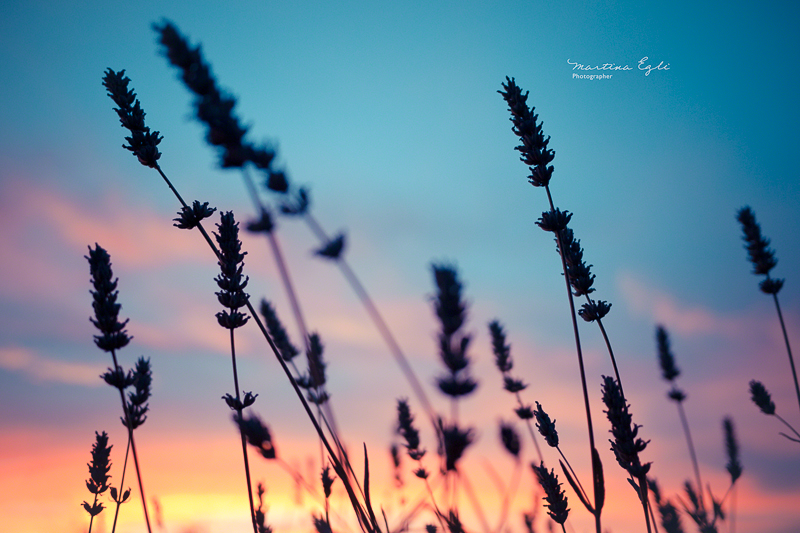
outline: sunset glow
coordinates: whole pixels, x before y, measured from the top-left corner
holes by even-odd
[[[206,127],[194,118],[193,98],[163,54],[151,25],[172,20],[202,52],[253,144],[270,146],[293,187],[308,187],[313,221],[275,214],[277,239],[309,331],[321,337],[332,416],[362,491],[367,451],[371,503],[384,533],[440,527],[429,492],[397,431],[397,400],[407,398],[417,424],[436,506],[458,510],[466,533],[527,533],[522,513],[535,513],[534,532],[562,530],[547,517],[543,491],[530,468],[539,455],[495,364],[488,324],[497,319],[505,328],[523,403],[541,407],[556,421],[561,447],[588,493],[592,493],[587,424],[571,316],[554,236],[535,224],[550,207],[545,189],[528,184],[506,102],[498,92],[511,76],[528,96],[555,154],[550,189],[555,205],[572,213],[570,224],[595,278],[593,296],[613,305],[603,324],[613,345],[630,410],[662,494],[678,509],[685,532],[698,530],[683,508],[689,502],[683,483],[695,478],[680,414],[667,392],[679,386],[704,485],[719,500],[730,487],[722,420],[733,418],[744,472],[725,501],[721,532],[795,533],[800,530],[800,447],[786,426],[754,405],[748,389],[751,379],[765,383],[781,417],[800,429],[800,416],[781,326],[771,297],[760,292],[736,219],[737,209],[751,205],[778,259],[772,277],[786,280],[778,298],[790,343],[800,344],[800,183],[797,172],[798,74],[800,9],[792,5],[757,11],[743,3],[708,6],[685,2],[657,8],[629,2],[588,6],[582,2],[369,3],[353,2],[244,2],[224,8],[214,2],[13,3],[0,18],[0,248],[3,254],[0,313],[0,530],[12,532],[86,532],[90,452],[97,432],[109,433],[111,486],[120,487],[127,443],[119,394],[99,378],[114,362],[95,346],[88,253],[97,244],[109,252],[130,344],[115,353],[124,369],[148,357],[154,378],[146,423],[134,431],[151,524],[158,533],[224,533],[252,531],[240,436],[223,396],[234,393],[229,332],[217,324],[219,263],[198,231],[173,227],[180,205],[159,174],[122,148],[126,135],[101,82],[107,68],[126,71],[151,129],[162,134],[160,167],[187,201],[207,202],[218,210],[202,224],[213,235],[227,210],[239,221],[248,295],[257,310],[263,297],[273,304],[295,346],[302,347],[298,325],[268,239],[244,229],[257,217],[241,172],[219,168],[219,153],[205,144]],[[277,459],[265,459],[251,446],[248,452],[253,488],[263,482],[266,521],[276,533],[309,533],[325,511],[320,472],[330,462],[301,403],[253,319],[235,333],[239,390],[259,395],[251,408],[270,428]],[[596,324],[578,321],[594,435],[605,476],[604,533],[646,532],[641,504],[613,453],[600,383],[615,372]],[[479,386],[454,404],[436,384],[448,371],[442,361],[431,264],[454,266],[463,285],[470,375]],[[363,285],[438,415],[471,430],[473,440],[445,487],[434,429],[417,394],[352,286],[348,267]],[[596,525],[560,469],[561,455],[535,433],[546,465],[557,473],[571,508],[565,531],[591,533]],[[121,506],[116,533],[147,532],[131,458],[123,482],[132,499]],[[340,478],[328,502],[333,533],[354,533],[361,530]],[[666,327],[680,374],[673,385],[661,377],[655,339],[656,325]],[[316,221],[328,236],[345,233],[344,266],[314,254],[321,247]],[[522,442],[519,461],[502,449],[499,422],[513,422]],[[106,492],[91,531],[111,533],[115,505]],[[264,190],[265,173],[251,166],[247,169],[264,202],[276,213],[283,197]],[[394,443],[401,450],[401,467],[395,470],[389,450]],[[294,360],[301,375],[308,367],[303,354]]]

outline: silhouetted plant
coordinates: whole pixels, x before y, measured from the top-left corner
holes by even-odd
[[[774,416],[790,429],[798,438],[792,437],[782,432],[778,432],[788,439],[796,442],[800,442],[800,433],[790,424],[784,419],[776,413],[776,405],[772,400],[769,392],[763,384],[756,380],[751,380],[749,384],[752,401],[758,406],[762,413],[772,416]]]
[[[94,336],[95,343],[98,347],[111,354],[114,367],[101,376],[108,384],[118,389],[121,400],[123,412],[122,421],[128,431],[128,445],[133,454],[146,525],[151,530],[133,430],[144,422],[145,403],[149,397],[149,386],[150,376],[149,361],[142,360],[137,366],[137,375],[129,370],[126,374],[117,361],[116,351],[129,343],[131,338],[125,329],[128,321],[119,322],[118,316],[121,306],[117,301],[118,293],[117,289],[118,279],[114,279],[108,252],[97,244],[94,250],[89,246],[89,256],[85,256],[90,266],[91,279],[94,290],[90,291],[93,298],[92,306],[95,314],[90,320],[103,335]],[[112,490],[112,495],[117,505],[112,531],[115,530],[119,506],[127,498],[118,498]],[[137,392],[131,394],[131,404],[125,397],[125,389],[138,381]],[[119,486],[123,487],[127,464],[127,451]],[[127,87],[127,81],[117,87]],[[131,414],[132,409],[137,418]]]
[[[94,494],[94,500],[91,505],[84,500],[83,505],[84,509],[90,514],[89,533],[91,533],[94,517],[101,513],[104,508],[103,504],[98,501],[99,496],[107,491],[110,487],[108,483],[110,477],[108,473],[111,467],[110,458],[110,453],[112,446],[108,446],[108,436],[106,432],[96,433],[96,440],[92,447],[91,453],[92,459],[88,465],[90,477],[86,482],[86,486],[90,493]]]
[[[346,239],[342,231],[331,238],[311,215],[309,190],[291,183],[286,172],[275,165],[276,153],[271,147],[253,145],[234,110],[236,100],[220,88],[198,45],[193,47],[170,21],[154,25],[166,58],[180,70],[182,80],[195,96],[195,113],[206,129],[206,141],[218,150],[221,167],[240,169],[258,214],[247,230],[267,236],[304,345],[308,367],[301,375],[293,361],[300,351],[293,346],[275,308],[264,299],[261,306],[262,321],[244,291],[248,278],[242,275],[243,253],[233,212],[222,213],[215,244],[201,223],[215,211],[207,202],[187,204],[160,168],[159,135],[144,125],[144,112],[123,71],[107,70],[103,81],[122,125],[131,133],[124,148],[132,152],[144,166],[157,170],[181,204],[174,226],[200,231],[220,265],[218,300],[226,309],[216,315],[219,324],[230,331],[235,394],[224,395],[241,437],[254,533],[273,531],[265,524],[264,487],[258,485],[258,509],[252,494],[246,443],[256,448],[262,457],[286,467],[298,482],[302,478],[277,456],[270,429],[256,415],[244,416],[243,410],[254,403],[257,395],[247,391],[240,397],[233,332],[252,318],[272,350],[318,434],[322,456],[319,498],[325,514],[313,514],[313,524],[318,533],[332,533],[329,499],[335,479],[340,479],[362,531],[373,533],[392,530],[385,518],[381,525],[371,502],[369,459],[364,445],[364,475],[356,475],[337,430],[329,399],[323,344],[319,333],[309,333],[276,237],[275,213],[302,217],[320,242],[314,255],[336,263],[362,302],[401,369],[436,434],[440,463],[438,480],[443,480],[448,509],[439,508],[430,480],[432,474],[421,464],[425,452],[407,399],[398,400],[398,429],[410,457],[418,464],[414,475],[424,480],[438,525],[426,524],[428,533],[439,530],[460,533],[466,531],[457,507],[456,490],[463,486],[485,531],[491,531],[470,485],[463,457],[478,435],[459,419],[458,401],[477,389],[468,352],[473,337],[464,331],[467,309],[456,268],[448,264],[432,264],[437,293],[432,299],[440,327],[436,347],[446,371],[435,379],[439,390],[450,399],[450,417],[437,414],[387,325],[345,260]],[[570,508],[555,472],[546,469],[531,421],[550,446],[559,450],[563,473],[583,504],[595,518],[596,532],[600,532],[605,492],[602,463],[595,443],[577,315],[587,323],[598,322],[616,377],[603,376],[603,397],[611,427],[611,448],[619,464],[629,475],[643,506],[648,530],[656,523],[648,495],[652,492],[667,533],[682,531],[677,509],[661,496],[654,481],[646,478],[651,465],[638,458],[648,444],[637,435],[640,427],[632,422],[614,354],[602,322],[612,305],[593,298],[595,277],[570,226],[573,214],[555,207],[550,190],[554,155],[537,116],[513,78],[507,78],[501,93],[509,106],[522,160],[530,168],[529,183],[545,189],[549,206],[536,224],[554,235],[565,278],[582,386],[592,467],[593,500],[587,494],[560,448],[555,423],[536,400],[536,409],[522,402],[520,393],[528,385],[511,374],[513,364],[503,328],[496,320],[489,325],[496,366],[503,375],[504,388],[517,396],[516,414],[527,424],[540,461],[531,467],[545,494],[549,516],[564,530]],[[102,378],[120,390],[130,444],[136,457],[132,431],[146,421],[151,380],[149,361],[141,357],[133,373],[118,366],[114,352],[131,340],[117,316],[116,289],[108,262],[107,279],[95,285],[95,324],[102,334],[94,338],[100,348],[111,352],[115,365]],[[686,482],[683,508],[703,532],[715,531],[718,520],[724,519],[723,503],[743,472],[732,422],[727,418],[723,424],[731,487],[719,502],[709,490],[710,505],[706,505],[697,462],[682,405],[687,396],[672,383],[678,375],[665,330],[658,329],[659,358],[664,376],[673,386],[668,396],[678,404],[696,476],[696,487]],[[742,210],[739,215],[756,273],[768,276],[760,288],[775,298],[784,281],[768,277],[776,262],[755,221]],[[523,448],[515,428],[502,421],[499,441],[519,465]],[[264,185],[280,199],[275,210],[262,201],[248,173],[249,165],[265,175]],[[768,392],[759,382],[750,382],[754,401],[765,413],[777,416]],[[103,509],[95,493],[95,505],[83,504],[92,517]],[[509,491],[505,493],[498,531],[503,530]],[[103,261],[99,246],[90,253],[90,264]],[[92,485],[98,492],[107,483],[92,473]],[[128,497],[109,487],[117,506]],[[525,516],[526,528],[532,533],[535,513]],[[587,300],[577,312],[574,298],[583,296]],[[399,469],[399,453],[393,452],[395,468]],[[125,396],[124,390],[132,385],[136,391]]]
[[[769,248],[770,240],[762,236],[760,226],[756,221],[754,212],[748,205],[737,211],[737,219],[742,226],[743,236],[749,259],[753,266],[753,274],[767,276],[759,284],[761,291],[772,296],[774,301],[787,351],[798,403],[800,406],[800,385],[796,368],[791,349],[787,331],[778,298],[778,294],[784,283],[784,279],[771,278],[770,271],[778,264],[773,250]]]
[[[512,130],[523,143],[515,149],[521,153],[520,160],[530,168],[529,182],[536,187],[544,187],[549,203],[549,210],[544,212],[537,223],[543,230],[554,233],[565,279],[582,388],[589,441],[594,493],[593,505],[586,505],[595,518],[596,533],[602,533],[601,516],[605,493],[602,464],[596,448],[583,355],[577,322],[577,316],[573,296],[589,295],[594,278],[583,260],[583,252],[567,225],[573,215],[567,211],[562,211],[554,205],[549,185],[554,168],[551,164],[555,154],[548,146],[551,137],[545,138],[538,117],[527,104],[528,93],[523,93],[513,78],[506,77],[506,83],[502,84],[504,90],[499,92],[507,103],[511,114]],[[600,307],[591,307],[588,316],[597,316],[596,321],[600,324]],[[606,337],[609,354],[614,362],[613,354]]]

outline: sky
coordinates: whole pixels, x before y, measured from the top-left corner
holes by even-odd
[[[800,425],[786,351],[773,302],[758,290],[734,215],[749,204],[778,255],[774,276],[787,279],[779,296],[790,342],[800,342],[800,291],[797,287],[800,183],[796,168],[800,8],[788,1],[757,9],[746,2],[559,2],[334,2],[115,2],[5,2],[0,13],[0,248],[3,252],[0,300],[0,510],[6,530],[86,532],[85,481],[96,430],[110,433],[113,484],[120,478],[126,441],[114,392],[97,377],[113,363],[94,346],[87,248],[97,243],[109,251],[132,343],[118,354],[123,367],[149,356],[154,372],[149,417],[136,436],[148,499],[157,499],[165,532],[246,531],[248,511],[238,438],[221,395],[233,392],[227,333],[216,324],[216,261],[198,234],[172,227],[179,205],[159,176],[121,148],[125,137],[101,82],[105,69],[126,70],[151,128],[162,133],[160,166],[187,200],[201,200],[246,222],[255,215],[239,172],[221,169],[192,110],[190,95],[159,50],[152,24],[170,19],[204,54],[223,89],[237,98],[236,113],[249,128],[248,140],[271,145],[292,182],[310,189],[313,215],[329,234],[347,233],[346,259],[373,298],[438,410],[450,412],[433,381],[444,369],[438,360],[431,263],[454,264],[464,284],[476,391],[459,406],[459,419],[474,428],[477,440],[462,462],[493,530],[501,518],[502,486],[521,480],[506,521],[512,531],[522,531],[521,511],[538,508],[537,531],[548,530],[532,474],[533,446],[526,436],[519,466],[501,451],[497,421],[513,419],[515,403],[493,365],[488,321],[504,323],[526,403],[539,402],[557,422],[563,449],[579,476],[590,476],[583,402],[569,310],[554,241],[534,224],[548,206],[545,192],[528,184],[505,102],[497,92],[508,75],[527,92],[555,154],[551,191],[556,205],[573,213],[571,225],[596,276],[596,297],[613,305],[605,320],[634,418],[649,443],[643,454],[664,492],[676,505],[692,469],[680,420],[657,364],[654,334],[657,323],[669,331],[703,479],[719,497],[728,487],[721,419],[734,419],[744,472],[734,492],[736,529],[784,533],[800,530],[800,456],[777,419],[761,414],[749,399],[748,381],[763,380],[785,420]],[[424,491],[405,459],[398,487],[389,459],[397,398],[409,397],[422,425],[420,407],[361,304],[336,266],[312,256],[319,243],[304,223],[279,217],[277,234],[309,326],[323,338],[333,410],[357,469],[363,468],[362,443],[368,448],[374,493],[393,528]],[[241,387],[259,395],[253,409],[270,425],[282,463],[261,461],[251,452],[254,478],[267,484],[268,520],[277,531],[312,531],[311,515],[323,509],[312,494],[295,486],[291,470],[318,486],[319,448],[311,425],[258,331],[250,323],[236,335]],[[612,372],[601,336],[593,325],[580,323],[592,412],[607,482],[604,529],[614,532],[644,530],[636,499],[609,449],[600,391],[601,376]],[[273,301],[296,343],[299,336],[268,245],[262,237],[241,232],[251,299]],[[118,532],[145,532],[139,496],[122,508]],[[592,519],[568,487],[570,532],[593,531]],[[341,492],[333,494],[339,532],[356,530]],[[459,501],[467,531],[483,530],[464,490]],[[111,531],[111,512],[103,511],[93,531]],[[433,432],[422,426],[423,442],[434,456]],[[557,451],[545,447],[545,462],[556,468]],[[611,64],[628,70],[579,70]]]

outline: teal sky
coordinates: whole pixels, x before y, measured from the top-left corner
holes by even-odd
[[[694,410],[701,457],[721,488],[724,474],[719,419],[732,414],[740,431],[746,472],[740,497],[741,529],[777,533],[797,530],[800,518],[783,503],[800,494],[797,452],[779,440],[778,428],[749,402],[746,383],[755,377],[767,383],[782,411],[798,420],[775,312],[751,275],[734,213],[744,205],[752,206],[779,259],[774,275],[788,279],[780,295],[791,341],[800,342],[800,295],[796,276],[800,262],[800,187],[796,159],[800,49],[800,9],[793,3],[682,2],[643,6],[638,2],[296,2],[82,2],[7,2],[0,10],[0,233],[4,259],[0,290],[0,426],[9,435],[0,460],[6,466],[25,456],[25,440],[44,435],[63,446],[62,459],[80,491],[93,431],[117,424],[108,390],[89,380],[111,363],[92,345],[86,246],[97,241],[110,252],[133,342],[124,357],[151,356],[156,370],[149,439],[174,430],[176,442],[202,431],[224,436],[232,429],[218,397],[230,388],[224,339],[215,326],[214,263],[197,236],[170,227],[178,206],[158,176],[121,148],[124,135],[100,80],[106,68],[125,69],[147,115],[147,125],[163,134],[161,165],[187,200],[199,199],[248,220],[253,212],[239,174],[218,169],[216,154],[203,143],[203,127],[192,118],[191,97],[158,49],[152,24],[168,18],[203,51],[221,86],[237,98],[236,114],[250,127],[250,140],[270,142],[293,182],[310,186],[314,215],[329,232],[347,231],[347,259],[379,305],[426,384],[437,374],[430,261],[455,261],[466,284],[481,395],[473,405],[485,448],[494,450],[493,423],[512,414],[493,367],[485,323],[496,317],[505,323],[533,400],[553,394],[565,409],[580,405],[568,311],[554,242],[533,224],[547,206],[544,191],[528,185],[505,103],[497,92],[508,75],[527,91],[556,153],[551,187],[556,205],[574,213],[571,224],[596,275],[596,296],[614,304],[607,323],[624,375],[633,381],[631,407],[653,442],[654,465],[673,494],[683,480],[665,466],[685,459],[678,421],[657,370],[653,334],[656,322],[669,329]],[[348,428],[351,441],[388,445],[395,397],[409,394],[365,314],[335,268],[310,257],[317,243],[301,222],[279,219],[280,234],[309,322],[326,340],[334,396],[342,413],[365,410]],[[252,332],[243,342],[261,414],[290,439],[311,439],[296,407],[285,407],[288,390]],[[289,311],[265,242],[244,234],[252,297],[273,299],[288,323]],[[595,381],[610,371],[596,330],[582,328]],[[594,66],[610,63],[632,67],[602,80],[575,79],[569,61]],[[82,524],[70,487],[46,498],[54,515]],[[10,482],[1,481],[5,515],[36,505],[25,493],[11,500]],[[772,498],[771,514],[760,514],[756,503]],[[646,75],[637,64],[646,64],[670,66]],[[580,418],[567,411],[554,417],[575,422],[578,436]],[[603,423],[598,392],[595,409]]]

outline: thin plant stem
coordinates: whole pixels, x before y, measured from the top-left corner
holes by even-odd
[[[544,462],[543,455],[537,438],[536,433],[533,428],[533,424],[530,418],[526,418],[525,421],[527,427],[536,451],[540,464]],[[524,408],[525,404],[523,402],[519,391],[514,392],[519,408]],[[510,372],[503,372],[504,378],[510,378]]]
[[[345,469],[339,460],[320,425],[287,364],[282,358],[278,349],[248,297],[245,304],[253,319],[264,337],[287,378],[290,382],[294,391],[327,451],[337,473],[341,478],[360,525],[370,531],[378,531],[379,527],[371,522],[361,504],[356,497]],[[221,254],[200,222],[197,227],[213,252],[217,260],[221,260]],[[184,207],[188,207],[185,202],[160,167],[156,165],[155,167],[179,201]],[[136,456],[134,447],[134,457]]]
[[[530,419],[526,419],[526,423],[537,453],[539,459],[540,465],[543,461],[543,457],[536,435],[533,429],[533,425]]]
[[[779,415],[777,413],[773,413],[773,417],[774,416],[778,419],[785,425],[796,435],[800,438],[800,433],[784,419]],[[791,440],[797,440],[790,437],[784,434],[784,436],[785,436]]]
[[[577,323],[575,306],[567,269],[566,261],[560,232],[556,232],[556,236],[559,254],[561,258],[570,307],[571,316],[578,360],[586,415],[590,447],[590,452],[593,475],[595,482],[594,490],[595,506],[594,513],[595,519],[596,533],[601,533],[601,508],[597,505],[599,497],[597,483],[599,473],[596,471],[594,458],[596,452],[589,399],[587,386],[585,369]],[[551,210],[555,212],[555,209],[550,191],[549,186],[545,186]]]
[[[456,471],[458,478],[462,483],[473,508],[483,528],[484,532],[489,533],[491,530],[482,508],[469,479],[464,471]]]
[[[130,445],[133,454],[135,470],[136,470],[145,520],[148,532],[152,533],[147,507],[143,484],[140,471],[137,453],[134,439],[133,430],[131,426],[131,420],[126,400],[125,401],[124,389],[119,389],[123,409],[125,425],[128,430]],[[111,349],[111,353],[116,372],[123,372],[117,361],[115,350]],[[123,488],[120,487],[120,494]]]
[[[435,411],[411,366],[391,331],[361,282],[344,258],[340,256],[336,261],[342,273],[361,302],[383,339],[400,368],[418,400],[422,405],[436,433],[439,434]],[[318,222],[310,213],[306,212],[303,217],[310,229],[322,243],[328,242],[329,238]]]
[[[287,295],[294,317],[307,352],[310,353],[309,334],[305,319],[293,284],[278,240],[274,230],[267,232],[267,238],[281,278],[282,284]],[[336,444],[340,455],[340,460],[344,459],[345,453],[341,445],[338,435],[338,428],[330,402],[325,402],[324,406],[317,404],[318,414],[322,419],[327,414],[327,419],[330,423],[326,425]],[[266,209],[259,195],[252,178],[246,167],[242,167],[242,176],[251,199],[257,212],[264,213]],[[322,447],[320,453],[320,462],[324,464]],[[317,393],[321,392],[317,386]]]
[[[120,497],[123,491],[124,483],[127,467],[129,454],[131,447],[131,442],[129,437],[128,439],[126,449],[125,460],[124,460],[122,473],[120,481]],[[116,524],[118,519],[119,510],[121,505],[121,501],[116,501],[115,513],[112,528],[112,533],[114,533],[116,528]]]
[[[93,524],[94,514],[90,514],[90,522],[89,526],[88,533],[91,533]],[[94,507],[97,503],[98,495],[99,494],[95,493],[94,501],[92,507]]]
[[[240,432],[247,486],[252,525],[253,523],[254,533],[258,533],[258,528],[256,518],[254,502],[253,498],[246,439],[243,427],[240,423],[239,428]],[[234,335],[234,329],[230,328],[230,339],[232,363],[233,375],[237,406],[242,406],[239,390],[238,375],[236,361]],[[238,421],[243,421],[243,411],[241,407],[237,407]]]
[[[436,428],[436,416],[431,404],[410,364],[374,303],[345,259],[340,257],[337,264],[354,291],[389,348],[391,353],[428,417],[433,427]]]
[[[704,508],[704,500],[700,472],[695,450],[691,436],[687,418],[681,401],[677,401],[679,414],[687,441],[691,460],[692,462],[698,489],[698,497],[701,508]]]
[[[621,379],[612,347],[601,318],[597,318],[596,321],[603,337],[610,357],[617,382],[619,386],[622,397],[625,398]],[[587,293],[586,297],[590,305],[594,303]]]
[[[515,466],[513,470],[513,476],[508,486],[506,486],[498,474],[494,469],[488,460],[484,460],[483,465],[487,472],[498,489],[498,492],[503,493],[503,498],[501,506],[501,510],[497,527],[493,531],[498,533],[502,531],[504,525],[508,517],[508,510],[511,502],[515,496],[518,488],[521,477],[522,467],[521,461],[517,458],[515,462]]]
[[[773,293],[773,297],[784,337],[794,381],[795,388],[798,400],[798,404],[800,405],[800,384],[798,384],[798,377],[789,341],[787,332],[778,299],[777,293]]]
[[[652,492],[653,491],[648,491],[648,507],[650,511],[650,515],[655,533],[659,533],[659,531],[655,514],[652,501],[650,500],[650,496],[649,496]]]
[[[647,483],[646,479],[643,475],[639,480],[639,498],[642,505],[646,523],[648,533],[652,532],[651,526],[651,522],[650,518],[652,517],[655,523],[655,518],[652,513],[652,509],[649,505],[649,499],[645,495],[647,487],[646,483]]]
[[[559,453],[564,461],[570,472],[578,487],[581,491],[585,500],[589,502],[588,496],[585,490],[580,482],[579,478],[568,460],[560,448],[560,446],[556,447],[556,448]]]

